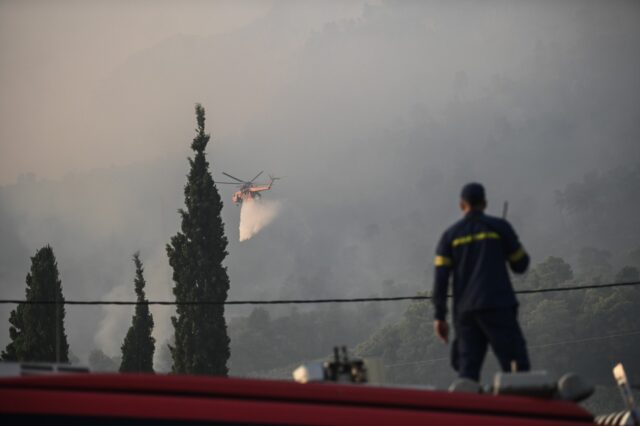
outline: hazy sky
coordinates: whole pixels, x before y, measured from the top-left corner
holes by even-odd
[[[20,1],[2,0],[0,4],[0,140],[0,184],[12,183],[21,173],[33,173],[43,177],[59,177],[70,171],[85,171],[95,167],[139,161],[144,158],[141,151],[121,149],[96,158],[96,145],[109,142],[89,140],[84,129],[103,122],[99,116],[104,113],[96,103],[96,97],[114,72],[133,55],[175,36],[212,37],[250,26],[274,8],[274,2],[268,0],[222,1],[111,1],[83,0],[40,1],[34,0]],[[299,14],[298,29],[309,31],[323,23],[359,11],[362,1],[324,4],[324,13]]]
[[[22,297],[30,256],[44,244],[52,244],[61,268],[65,297],[72,299],[124,298],[133,295],[131,254],[139,249],[146,267],[150,298],[170,299],[172,282],[164,246],[177,230],[190,143],[194,133],[194,103],[203,103],[212,140],[207,150],[215,179],[223,170],[247,179],[261,170],[285,176],[266,197],[282,203],[281,214],[260,234],[248,242],[238,243],[238,209],[230,202],[231,188],[221,188],[229,253],[230,298],[258,298],[367,295],[380,292],[383,281],[394,280],[397,293],[408,294],[430,288],[432,255],[438,236],[457,216],[457,195],[461,185],[474,179],[486,183],[492,213],[500,212],[503,200],[511,202],[509,216],[536,262],[553,253],[571,257],[583,244],[606,244],[599,234],[569,234],[567,221],[556,205],[554,193],[589,174],[638,165],[640,156],[640,3],[636,1],[302,1],[147,1],[0,1],[0,277],[3,297]],[[129,311],[68,308],[68,327],[72,350],[83,356],[95,345],[114,355],[129,321]],[[155,336],[163,343],[170,334],[170,310],[157,309]],[[620,232],[639,229],[635,222],[620,227]],[[0,346],[6,340],[7,328],[0,326]],[[8,317],[8,307],[2,307],[0,319]],[[36,179],[18,177],[34,172]]]

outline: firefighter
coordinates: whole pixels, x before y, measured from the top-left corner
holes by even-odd
[[[478,183],[469,183],[462,188],[460,206],[465,216],[453,225],[443,234],[436,251],[433,296],[435,311],[434,329],[438,337],[447,344],[449,335],[449,327],[446,321],[449,277],[453,274],[453,323],[455,335],[451,350],[451,362],[459,377],[479,382],[481,368],[489,345],[493,350],[503,371],[528,371],[530,367],[526,343],[517,320],[518,304],[507,269],[507,262],[512,272],[520,274],[525,272],[530,260],[512,227],[506,220],[484,214],[487,205],[484,187]]]

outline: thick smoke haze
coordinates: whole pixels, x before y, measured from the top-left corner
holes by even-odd
[[[590,245],[613,251],[616,265],[624,263],[618,254],[633,249],[639,240],[638,200],[627,200],[623,225],[605,231],[582,232],[576,219],[558,206],[557,190],[639,165],[640,151],[640,4],[633,1],[531,1],[443,2],[439,1],[107,2],[0,2],[0,276],[2,298],[24,298],[24,278],[35,250],[49,242],[57,255],[66,299],[133,299],[133,252],[141,250],[150,299],[171,300],[173,285],[164,247],[178,227],[195,120],[192,106],[199,101],[207,110],[207,130],[213,134],[207,153],[215,180],[225,171],[247,177],[262,169],[288,177],[263,194],[263,207],[282,205],[275,219],[245,242],[242,226],[249,212],[232,204],[233,189],[220,186],[229,249],[230,299],[256,299],[364,296],[380,293],[390,281],[405,295],[430,289],[433,250],[441,231],[458,217],[457,196],[461,185],[474,179],[487,185],[490,213],[499,214],[504,200],[509,200],[509,217],[536,262],[552,254],[572,259],[579,248]],[[68,307],[66,325],[72,351],[83,359],[94,346],[117,356],[133,310],[127,307]],[[171,333],[171,308],[153,308],[156,342],[164,345]],[[8,342],[8,325],[0,326],[0,346]],[[229,308],[228,317],[245,313],[241,308]],[[10,307],[1,307],[0,318],[8,318]]]

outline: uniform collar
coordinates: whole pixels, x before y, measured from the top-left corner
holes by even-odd
[[[465,216],[465,218],[475,218],[484,216],[484,212],[481,210],[470,210]]]

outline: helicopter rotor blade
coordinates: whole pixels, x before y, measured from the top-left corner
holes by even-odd
[[[223,172],[221,173],[228,177],[229,177],[243,184],[248,183],[231,175],[225,172]]]
[[[264,172],[262,171],[256,175],[253,179],[248,182],[251,183],[252,183]]]
[[[240,183],[236,182],[228,182],[214,181],[215,184],[220,184],[237,185],[241,185]]]

